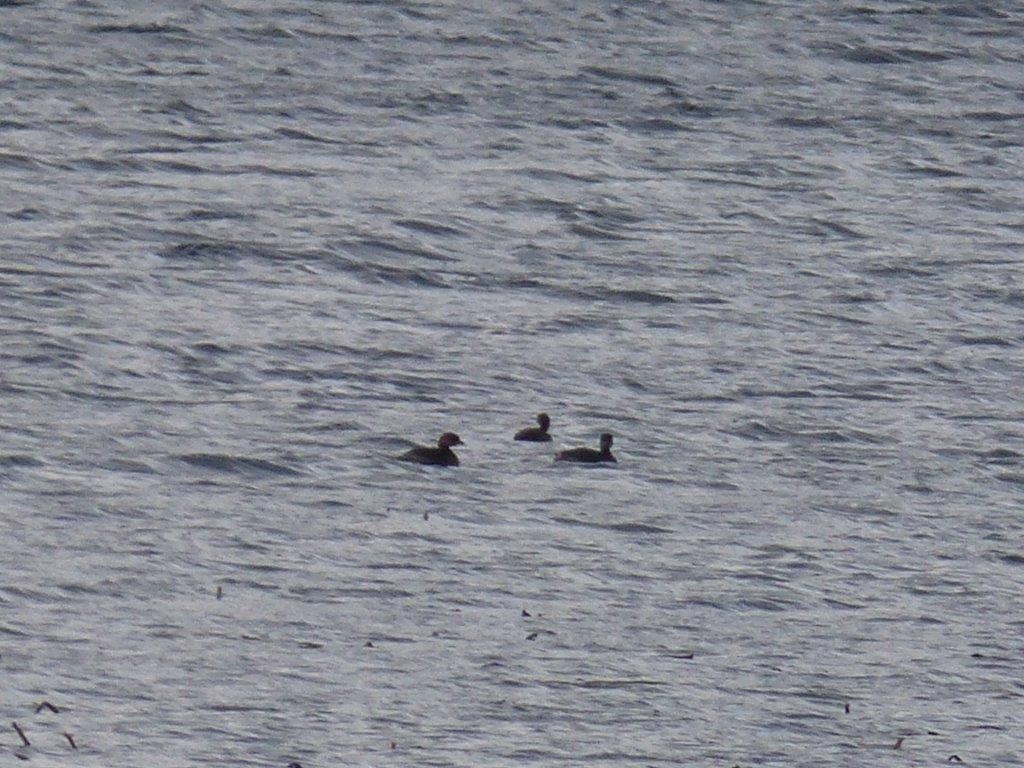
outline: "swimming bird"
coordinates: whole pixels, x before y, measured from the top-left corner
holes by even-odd
[[[417,446],[398,457],[400,460],[429,465],[454,466],[459,466],[458,456],[451,450],[451,446],[464,445],[457,433],[445,432],[438,438],[437,447]]]
[[[531,427],[525,428],[517,432],[514,436],[514,440],[520,441],[547,442],[553,440],[548,432],[550,424],[550,417],[545,413],[540,413],[535,417],[540,427]]]
[[[609,433],[603,433],[600,437],[600,450],[583,447],[565,450],[556,454],[555,461],[562,461],[582,463],[617,462],[610,450],[613,442],[613,436]]]

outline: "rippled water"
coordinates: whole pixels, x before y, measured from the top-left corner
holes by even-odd
[[[0,115],[0,557],[0,713],[25,731],[0,730],[0,751],[39,765],[708,765],[908,765],[1021,763],[1024,446],[1022,95],[1024,12],[1012,2],[605,3],[295,2],[57,3],[0,1],[3,111]],[[457,471],[395,463],[393,456],[450,428],[466,441]],[[600,431],[616,434],[614,468],[554,465],[555,448],[596,444]],[[553,445],[523,445],[509,439],[541,409],[553,414]]]

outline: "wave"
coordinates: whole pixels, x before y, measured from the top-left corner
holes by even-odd
[[[301,476],[301,472],[286,465],[264,459],[228,454],[206,453],[190,453],[178,455],[179,459],[192,466],[227,473],[246,475],[269,475]]]
[[[606,286],[583,286],[575,287],[547,283],[534,278],[514,278],[504,281],[504,287],[511,289],[536,290],[561,298],[588,301],[608,301],[618,303],[634,303],[650,305],[656,305],[676,303],[676,298],[667,294],[651,290],[637,289],[619,289]],[[710,301],[706,303],[717,303]]]
[[[619,523],[599,523],[572,518],[557,516],[552,518],[556,522],[568,525],[599,529],[628,534],[670,534],[674,530],[644,523],[633,522]]]
[[[180,26],[155,22],[149,23],[138,23],[116,24],[110,23],[93,25],[87,28],[87,31],[98,34],[128,34],[185,35],[190,34],[189,30]]]
[[[25,454],[9,454],[5,455],[0,455],[0,467],[38,467],[43,466],[43,462],[36,458]]]

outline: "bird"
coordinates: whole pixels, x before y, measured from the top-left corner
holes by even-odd
[[[613,436],[609,433],[603,433],[600,437],[600,450],[582,447],[564,450],[556,454],[555,461],[563,461],[581,463],[618,462],[610,451],[613,441]]]
[[[456,454],[452,451],[450,447],[464,444],[458,435],[452,432],[445,432],[438,439],[436,447],[422,446],[417,446],[399,456],[400,460],[429,465],[452,466],[459,466],[459,460]]]
[[[552,439],[548,431],[550,424],[550,419],[548,414],[541,412],[535,417],[540,427],[528,427],[520,430],[515,434],[513,439],[517,441],[544,442],[550,442]]]

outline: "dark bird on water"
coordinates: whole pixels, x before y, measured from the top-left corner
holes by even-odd
[[[582,463],[617,462],[610,450],[613,442],[613,436],[609,433],[603,433],[600,438],[600,450],[583,447],[564,450],[555,455],[555,461],[562,461]]]
[[[520,441],[543,442],[550,442],[552,439],[548,431],[550,424],[550,417],[545,413],[538,413],[536,419],[540,426],[525,428],[517,432],[514,436],[514,440]]]
[[[459,466],[458,456],[451,450],[451,446],[463,445],[459,436],[451,432],[446,432],[439,437],[437,447],[417,446],[398,457],[400,460],[429,465],[452,466]]]

